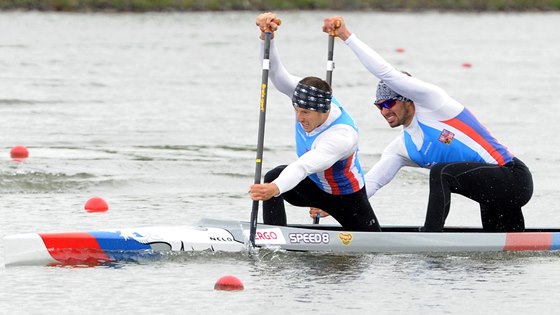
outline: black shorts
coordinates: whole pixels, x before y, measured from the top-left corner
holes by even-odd
[[[531,172],[521,160],[514,158],[512,161],[502,166],[484,163],[464,162],[444,163],[434,165],[430,172],[430,190],[428,206],[424,228],[425,231],[441,231],[450,208],[451,193],[456,193],[476,201],[480,204],[482,226],[485,231],[499,232],[514,231],[523,231],[525,227],[523,214],[521,208],[531,199],[533,192],[533,184]]]
[[[330,194],[320,189],[311,179],[307,177],[291,190],[283,193],[279,197],[275,197],[263,202],[263,219],[265,224],[278,225],[286,225],[287,222],[284,201],[286,201],[292,205],[302,207],[315,207],[326,211],[341,224],[345,230],[354,231],[380,231],[380,226],[369,201],[364,187],[359,191],[354,193],[343,195],[336,195]],[[264,182],[269,183],[276,179],[287,165],[281,165],[270,171],[265,175]]]

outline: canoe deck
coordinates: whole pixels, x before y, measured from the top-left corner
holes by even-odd
[[[249,250],[249,222],[205,219],[192,226],[179,226],[145,227],[82,232],[33,233],[10,235],[4,237],[5,265],[75,265],[80,264],[93,265],[101,263],[127,261],[139,256],[157,254],[164,252],[205,251],[242,252]],[[354,232],[342,230],[340,226],[321,224],[304,224],[284,226],[275,226],[258,224],[255,242],[258,247],[304,252],[355,253],[471,252],[528,251],[552,251],[560,249],[560,229],[552,228],[529,228],[525,232],[511,233],[489,233],[473,227],[448,227],[442,232],[434,233],[418,232],[418,226],[383,226],[383,232]]]

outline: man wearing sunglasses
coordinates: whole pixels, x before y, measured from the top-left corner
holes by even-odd
[[[330,85],[325,81],[316,77],[299,78],[290,74],[281,63],[274,41],[271,39],[270,56],[270,79],[278,90],[290,97],[296,118],[296,151],[299,158],[288,165],[281,165],[266,173],[263,184],[250,185],[249,192],[252,200],[263,200],[263,219],[265,224],[286,225],[287,221],[284,205],[284,200],[298,207],[317,207],[327,210],[346,230],[359,231],[380,231],[380,227],[366,193],[364,176],[358,156],[358,135],[357,128],[352,118],[333,96]],[[266,32],[275,32],[281,23],[273,13],[263,13],[257,17],[256,25],[261,29],[261,40]],[[261,57],[263,51],[261,44]]]
[[[430,169],[430,190],[425,223],[421,230],[431,232],[442,231],[449,211],[451,193],[457,193],[476,201],[480,205],[482,225],[485,231],[499,232],[510,231],[523,231],[525,227],[522,208],[530,199],[533,192],[532,175],[524,163],[509,152],[507,148],[498,142],[467,108],[451,97],[442,88],[422,81],[396,69],[348,30],[342,17],[337,16],[324,19],[323,31],[340,37],[370,72],[381,80],[377,87],[375,105],[392,129],[403,125],[403,132],[385,148],[381,158],[366,175],[366,186],[369,197],[392,180],[402,166],[422,167]]]

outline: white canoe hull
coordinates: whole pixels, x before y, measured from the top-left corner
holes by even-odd
[[[165,252],[196,251],[213,251],[240,252],[248,250],[249,222],[214,220],[204,220],[195,226],[155,227],[145,227],[85,232],[36,233],[9,235],[4,237],[5,265],[39,265],[82,264],[95,265],[101,263],[125,261],[139,256]],[[536,229],[532,231],[519,233],[483,233],[479,229],[456,228],[440,233],[415,232],[414,228],[388,228],[383,232],[347,232],[333,226],[313,225],[306,225],[282,227],[258,224],[255,243],[259,247],[277,248],[290,251],[305,251],[339,253],[380,253],[447,252],[531,251],[548,251],[560,249],[560,229]]]

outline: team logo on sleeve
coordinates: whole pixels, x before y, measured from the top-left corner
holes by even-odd
[[[454,133],[445,129],[444,128],[442,132],[440,135],[438,140],[443,143],[449,145],[453,139],[455,135]]]

